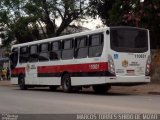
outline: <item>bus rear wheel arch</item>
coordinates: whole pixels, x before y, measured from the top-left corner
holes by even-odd
[[[68,93],[72,92],[71,79],[70,75],[68,74],[70,73],[64,73],[62,76],[62,81],[61,82],[62,88],[64,92]]]

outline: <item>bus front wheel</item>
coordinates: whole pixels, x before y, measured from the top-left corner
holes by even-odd
[[[107,92],[111,87],[112,86],[108,85],[104,84],[106,85],[93,85],[92,87],[95,93],[103,94]]]
[[[68,93],[72,91],[71,80],[70,75],[66,73],[66,74],[63,75],[62,80],[62,85],[63,91]]]
[[[27,88],[27,86],[25,84],[25,80],[23,76],[20,76],[19,81],[19,86],[21,90],[26,90]]]

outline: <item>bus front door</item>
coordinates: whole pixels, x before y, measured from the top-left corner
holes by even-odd
[[[37,85],[39,84],[39,81],[37,75],[37,66],[34,64],[27,64],[26,71],[26,79],[28,84]]]

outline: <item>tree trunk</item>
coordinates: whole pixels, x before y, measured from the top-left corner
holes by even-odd
[[[45,18],[46,30],[48,37],[54,37],[55,35],[55,23],[52,22],[50,18],[47,4],[46,0],[42,0],[44,11],[45,9]]]

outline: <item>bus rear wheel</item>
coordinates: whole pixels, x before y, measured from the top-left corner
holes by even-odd
[[[95,93],[102,94],[107,93],[105,92],[109,92],[108,91],[111,87],[112,86],[108,85],[104,84],[106,85],[93,85],[92,87]]]
[[[68,93],[72,91],[71,80],[70,75],[66,73],[66,74],[63,75],[62,80],[62,87],[64,92]]]
[[[19,86],[21,90],[26,90],[27,88],[27,86],[25,84],[25,80],[23,76],[20,76],[19,79]]]

